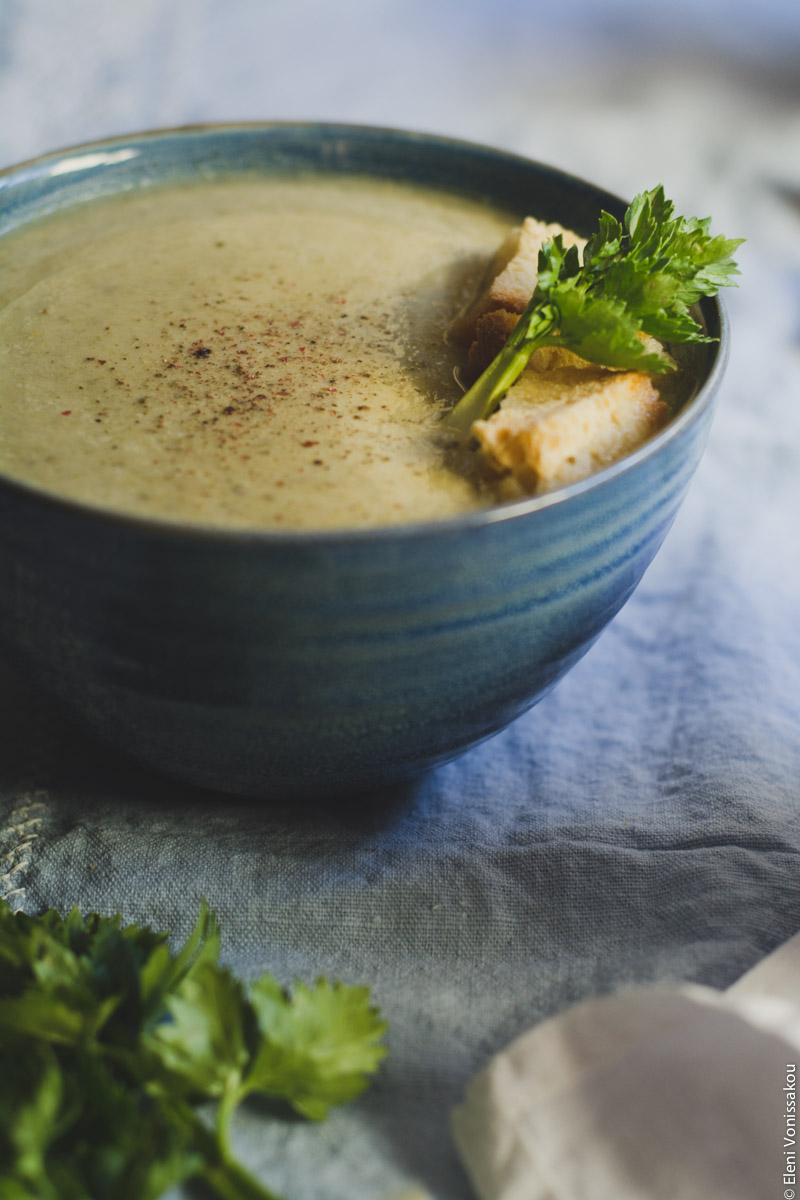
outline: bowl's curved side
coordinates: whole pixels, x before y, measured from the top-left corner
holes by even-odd
[[[17,659],[82,721],[115,746],[175,777],[224,790],[279,798],[383,785],[446,761],[497,731],[543,696],[582,654],[628,598],[657,550],[675,514],[701,453],[712,412],[708,406],[655,456],[646,457],[570,502],[478,527],[421,531],[417,537],[285,542],[186,539],[136,526],[88,522],[70,509],[56,512],[35,496],[10,506],[0,497],[0,557],[9,567],[0,580],[0,625]]]

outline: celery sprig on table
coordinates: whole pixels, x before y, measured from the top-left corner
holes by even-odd
[[[37,918],[14,912],[0,899],[0,1196],[9,1200],[154,1200],[170,1186],[191,1179],[202,1183],[206,1194],[229,1200],[279,1200],[269,1188],[249,1174],[233,1156],[230,1122],[238,1106],[252,1094],[268,1095],[314,1121],[326,1117],[330,1106],[350,1101],[362,1091],[386,1051],[380,1040],[385,1028],[365,989],[321,980],[309,987],[298,984],[290,995],[268,974],[246,987],[219,962],[219,926],[203,903],[193,934],[177,954],[167,945],[167,934],[93,914],[85,918],[75,909],[64,919],[53,909]],[[209,1120],[209,1102],[216,1105],[214,1121]]]
[[[710,219],[676,217],[661,185],[634,198],[621,221],[602,211],[597,230],[588,241],[581,259],[577,246],[565,249],[561,235],[547,241],[540,250],[537,287],[502,350],[446,418],[446,426],[466,432],[475,421],[487,418],[525,368],[532,354],[542,346],[564,347],[584,359],[602,366],[660,373],[673,369],[672,361],[647,349],[638,335],[644,334],[673,343],[710,341],[688,309],[703,296],[713,296],[739,272],[732,255],[743,240],[710,235]]]

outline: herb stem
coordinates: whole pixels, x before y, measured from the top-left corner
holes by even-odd
[[[555,315],[549,310],[540,315],[534,311],[533,297],[509,337],[504,347],[446,417],[445,423],[448,428],[466,433],[475,421],[487,418],[497,406],[498,402],[521,375],[535,350],[551,342]]]
[[[284,1200],[279,1195],[260,1183],[235,1161],[226,1155],[220,1158],[218,1162],[204,1166],[199,1177],[221,1200]]]
[[[242,1097],[242,1092],[240,1086],[240,1078],[238,1073],[226,1086],[221,1097],[217,1113],[217,1142],[221,1153],[225,1159],[232,1160],[232,1152],[230,1142],[230,1126],[233,1115]]]
[[[216,1131],[209,1129],[199,1117],[188,1108],[183,1109],[182,1117],[193,1134],[192,1140],[205,1161],[195,1178],[202,1181],[220,1200],[283,1200],[283,1198],[260,1183],[236,1161],[230,1148],[228,1134],[228,1123],[239,1096],[237,1090],[229,1089],[222,1102],[227,1099],[229,1109],[224,1130],[219,1122]]]

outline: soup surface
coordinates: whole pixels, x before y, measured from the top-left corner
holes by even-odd
[[[383,181],[310,175],[291,179],[243,177],[176,188],[157,187],[89,203],[39,221],[0,239],[0,472],[70,498],[130,513],[217,526],[286,529],[352,527],[440,518],[497,502],[497,492],[438,434],[438,416],[458,394],[452,375],[457,358],[442,336],[515,217],[450,195]]]

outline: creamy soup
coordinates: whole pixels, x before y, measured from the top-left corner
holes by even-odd
[[[54,215],[0,239],[0,472],[55,493],[128,513],[228,527],[285,529],[349,527],[444,518],[495,502],[496,493],[437,433],[438,416],[458,395],[452,374],[457,359],[442,334],[515,217],[476,203],[395,183],[317,175],[282,179],[248,178],[142,190]]]

